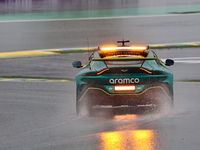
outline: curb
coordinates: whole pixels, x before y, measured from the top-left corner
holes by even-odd
[[[73,53],[90,52],[96,51],[99,48],[95,47],[92,47],[88,48],[71,48],[55,49],[37,50],[26,51],[8,52],[1,52],[0,55],[0,59],[9,58],[27,57],[39,56],[50,55],[57,55],[62,54]],[[153,44],[149,45],[149,48],[152,49],[165,49],[182,48],[189,48],[200,47],[200,42],[196,42],[192,43],[181,43],[163,44]]]
[[[200,47],[200,42],[196,42],[192,43],[178,43],[164,44],[157,44],[149,45],[149,48],[152,49],[164,49],[179,48],[189,48]]]
[[[0,59],[9,58],[27,57],[39,56],[52,55],[56,55],[68,53],[77,53],[91,51],[95,51],[98,49],[96,48],[88,48],[90,49],[86,48],[68,48],[66,49],[55,49],[39,50],[24,51],[10,52],[0,52]]]

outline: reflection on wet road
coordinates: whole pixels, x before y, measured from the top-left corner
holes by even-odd
[[[112,132],[107,132],[99,134],[98,138],[100,138],[99,141],[100,144],[98,148],[100,149],[98,150],[124,150],[128,149],[141,150],[151,150],[158,149],[159,146],[157,134],[154,130],[128,130],[130,129],[122,131],[121,129],[123,126],[117,126],[115,130],[117,130]],[[135,120],[133,119],[138,117],[136,116],[138,115],[119,115],[114,117],[114,121],[126,122]]]
[[[151,150],[156,149],[157,144],[156,138],[157,138],[155,133],[151,130],[137,130],[133,131],[122,131],[116,132],[102,133],[100,136],[101,141],[102,139],[100,150],[123,150],[127,149],[142,150]]]

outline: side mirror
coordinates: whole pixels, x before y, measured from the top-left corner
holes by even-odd
[[[165,61],[165,65],[168,66],[174,65],[174,61],[170,59],[168,59]]]
[[[81,61],[76,61],[72,63],[72,66],[76,68],[81,68],[82,66],[82,65]]]

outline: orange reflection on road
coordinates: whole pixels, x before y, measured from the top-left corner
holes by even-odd
[[[127,122],[133,120],[137,118],[137,115],[132,114],[129,114],[125,115],[118,115],[114,116],[115,121],[120,121]]]
[[[134,130],[132,131],[118,131],[114,132],[102,133],[100,136],[101,142],[100,149],[103,150],[142,150],[155,150],[157,146],[156,147],[157,142],[157,138],[154,130]]]
[[[155,145],[157,142],[156,143],[155,133],[151,130],[137,130],[135,131],[134,131],[131,133],[133,137],[134,141],[134,150],[153,150],[155,149]]]
[[[104,133],[101,135],[102,145],[102,147],[103,145],[102,150],[121,150],[121,148],[123,144],[123,138],[121,134],[117,132],[110,132],[108,133]]]

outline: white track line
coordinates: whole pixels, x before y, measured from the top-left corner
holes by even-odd
[[[170,58],[170,59],[174,60],[175,63],[183,63],[192,64],[196,64],[200,63],[200,57],[185,57],[181,58]],[[166,59],[160,59],[164,62],[165,62]]]

